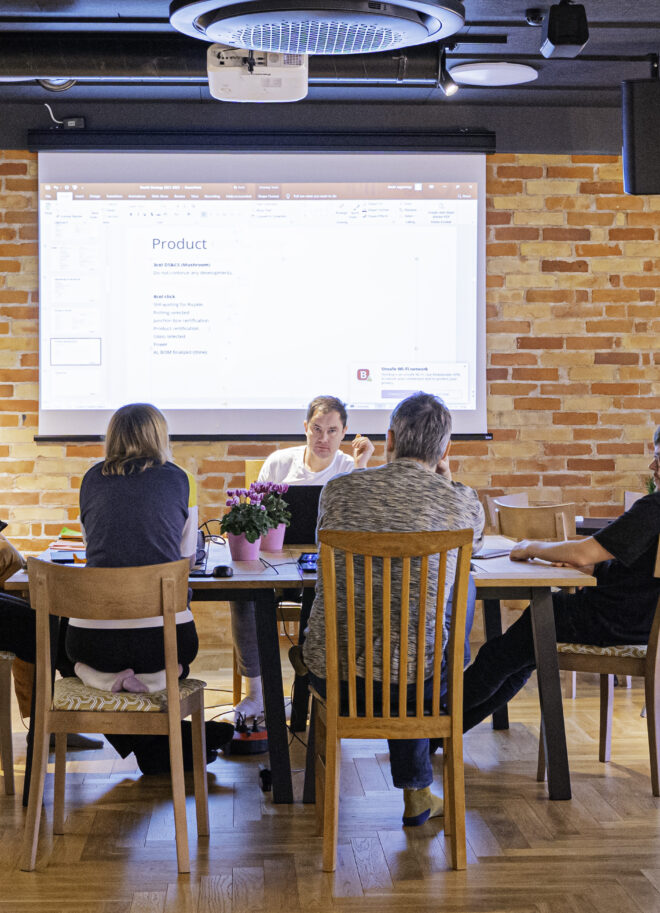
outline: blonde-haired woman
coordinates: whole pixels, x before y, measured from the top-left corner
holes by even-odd
[[[196,485],[192,475],[171,462],[167,423],[161,412],[150,404],[139,403],[123,406],[112,416],[107,430],[105,459],[86,472],[80,489],[80,514],[86,542],[87,565],[91,567],[124,567],[157,564],[195,556],[197,525]],[[114,691],[155,691],[164,687],[164,655],[162,619],[148,618],[136,620],[96,621],[70,619],[65,646],[78,676],[88,685]],[[169,751],[166,737],[114,736],[108,739],[124,757],[134,750],[142,772],[160,772],[169,768]],[[198,639],[191,610],[188,606],[176,614],[178,655],[183,678],[198,651]],[[207,723],[207,749],[216,749],[230,739],[234,728],[228,723]],[[189,725],[184,724],[184,749],[187,760],[191,760],[191,743]]]

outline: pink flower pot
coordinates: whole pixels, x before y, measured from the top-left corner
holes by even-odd
[[[271,529],[261,538],[261,550],[269,552],[278,552],[282,550],[286,526],[284,523],[280,523],[277,527]]]
[[[259,556],[259,552],[261,541],[259,537],[254,543],[248,542],[244,533],[238,534],[234,534],[228,531],[227,536],[231,556],[234,561],[240,561],[257,560]]]

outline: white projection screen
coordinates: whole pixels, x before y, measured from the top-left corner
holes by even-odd
[[[411,391],[439,393],[453,412],[455,434],[485,434],[485,156],[480,154],[272,153],[146,153],[41,152],[39,156],[40,340],[40,437],[103,435],[111,412],[124,403],[148,400],[166,412],[172,435],[231,438],[300,435],[304,406],[317,393],[337,394],[350,408],[349,430],[383,435],[392,406]]]

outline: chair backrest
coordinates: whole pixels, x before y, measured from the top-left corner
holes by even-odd
[[[528,506],[528,494],[524,492],[507,495],[503,495],[495,497],[488,495],[485,496],[486,513],[489,525],[493,529],[497,531],[499,527],[497,515],[497,510],[496,503],[517,506]]]
[[[329,717],[339,715],[340,701],[339,669],[347,667],[348,697],[348,714],[343,708],[340,716],[358,719],[363,723],[376,716],[380,722],[408,717],[407,721],[425,719],[424,682],[431,647],[433,683],[430,715],[439,717],[445,593],[448,550],[457,549],[452,611],[448,648],[448,706],[458,722],[462,721],[463,657],[469,568],[474,530],[465,529],[454,531],[430,532],[352,532],[323,530],[319,533],[324,602],[326,649],[326,696]],[[357,650],[364,659],[365,712],[358,715],[357,696]],[[337,563],[344,561],[346,588],[341,600],[342,612],[338,618]],[[414,716],[406,709],[409,668],[413,674],[416,691]],[[373,677],[384,682],[381,708],[374,700]],[[389,682],[398,686],[398,706],[391,707]],[[394,667],[392,641],[400,659],[397,677],[391,674]],[[374,642],[379,643],[381,655],[379,663],[375,657]],[[340,662],[340,641],[347,645]],[[429,596],[435,589],[436,594],[432,604]]]
[[[91,568],[59,565],[31,557],[27,561],[31,605],[36,610],[37,644],[37,665],[40,670],[50,668],[51,642],[49,615],[87,619],[125,619],[163,616],[165,654],[164,658],[168,695],[178,693],[177,651],[175,613],[186,608],[190,564],[187,558],[163,564],[123,568]],[[38,700],[42,700],[49,706],[52,693],[51,675],[37,675]]]
[[[645,496],[646,492],[628,491],[624,491],[624,511],[629,510],[635,502]]]
[[[249,488],[252,482],[256,482],[261,469],[265,461],[264,459],[259,460],[257,459],[249,459],[245,461],[245,487]]]
[[[567,503],[548,505],[516,506],[503,503],[498,499],[494,499],[497,515],[499,534],[516,539],[562,540],[576,537],[576,504]]]

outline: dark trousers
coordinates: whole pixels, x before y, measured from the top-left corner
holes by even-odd
[[[428,739],[388,739],[391,771],[394,785],[398,788],[421,788],[431,785],[433,778]],[[471,574],[468,583],[466,627],[464,650],[464,665],[470,661],[469,634],[473,625],[476,597],[476,588]],[[445,699],[447,691],[447,665],[443,658],[441,674],[441,700]],[[325,695],[325,679],[321,679],[310,673],[312,682],[321,694]],[[415,686],[411,684],[408,688],[408,698],[409,710],[414,712],[415,702]],[[382,700],[382,684],[374,680],[374,699],[376,704]],[[425,681],[424,696],[426,701],[432,698],[432,679]],[[448,620],[451,615],[453,592],[452,587],[445,608],[445,615]],[[358,701],[364,702],[364,680],[358,678]],[[398,686],[391,686],[391,702],[394,707],[398,701]],[[341,682],[341,699],[347,703],[348,698],[347,683]]]
[[[469,730],[505,704],[521,690],[535,668],[535,657],[530,612],[528,607],[505,633],[489,640],[481,647],[473,663],[466,671],[464,677],[464,731]],[[605,620],[569,593],[559,592],[552,596],[557,639],[561,643],[585,643],[603,646],[634,642],[629,636],[624,639],[609,628]]]

